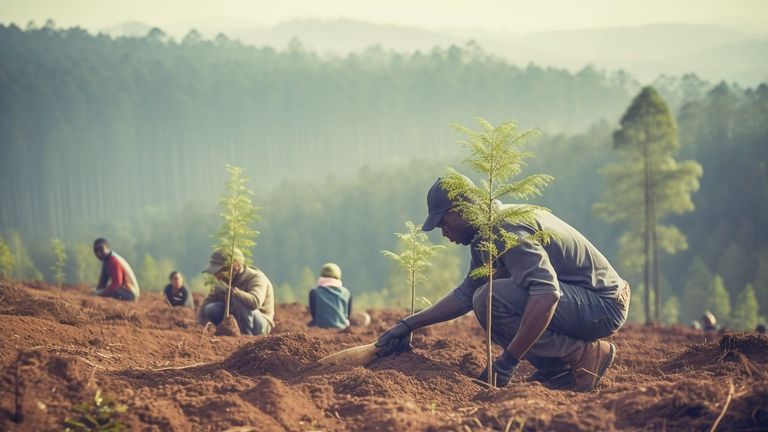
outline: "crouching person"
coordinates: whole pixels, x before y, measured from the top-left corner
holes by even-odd
[[[492,311],[488,310],[487,299],[489,287],[483,278],[472,278],[472,271],[483,264],[483,250],[477,231],[457,209],[461,202],[452,201],[439,178],[427,194],[429,214],[423,226],[425,232],[439,227],[450,241],[471,247],[470,272],[464,281],[429,308],[405,318],[382,335],[377,342],[380,356],[410,350],[412,330],[453,319],[473,311],[483,328],[491,314],[492,340],[503,349],[502,355],[493,362],[492,369],[483,371],[477,379],[486,381],[490,372],[498,388],[507,385],[521,360],[527,359],[537,370],[528,380],[539,382],[550,388],[583,391],[594,390],[613,362],[616,354],[616,346],[605,339],[617,332],[626,322],[631,293],[628,283],[622,279],[604,256],[578,231],[551,213],[536,210],[529,221],[502,225],[501,230],[522,239],[517,247],[503,251],[494,265],[495,277],[492,293]],[[546,245],[527,239],[538,230],[550,233],[552,240]],[[510,208],[498,202],[501,210]]]
[[[138,282],[130,265],[126,260],[111,249],[107,240],[103,238],[99,238],[94,241],[93,248],[96,258],[102,262],[101,274],[94,294],[106,297],[112,297],[121,300],[134,301],[138,299],[140,291]]]
[[[243,254],[239,249],[235,249],[232,270],[232,289],[230,301],[230,311],[236,320],[241,333],[249,335],[266,335],[274,328],[274,297],[273,286],[264,273],[254,267],[246,266]],[[227,294],[227,284],[229,280],[229,263],[227,251],[220,249],[212,254],[208,265],[202,272],[211,274],[221,283],[216,285],[212,291],[202,302],[198,312],[198,319],[202,324],[209,322],[217,325],[224,319],[225,305]]]
[[[341,276],[341,270],[339,266],[333,263],[326,263],[321,270],[321,275],[317,282],[317,286],[309,291],[309,308],[313,320],[308,325],[324,328],[334,328],[345,329],[350,325],[350,321],[352,302],[350,291],[342,285]]]
[[[164,294],[169,305],[173,307],[185,307],[194,309],[194,300],[191,292],[188,287],[184,285],[184,278],[180,271],[175,270],[169,274],[169,283],[164,289]]]

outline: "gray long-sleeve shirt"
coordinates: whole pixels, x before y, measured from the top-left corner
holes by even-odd
[[[581,233],[554,215],[546,211],[536,211],[533,225],[521,224],[515,225],[507,224],[502,228],[524,239],[539,229],[553,234],[554,238],[546,246],[530,241],[523,241],[517,246],[507,251],[495,262],[495,278],[510,278],[529,291],[530,296],[548,293],[560,293],[560,281],[594,291],[600,296],[608,298],[617,298],[620,289],[625,283],[608,261]],[[467,311],[472,310],[472,297],[475,291],[486,282],[486,278],[474,279],[468,274],[462,283],[452,292],[465,306]],[[484,260],[481,252],[476,249],[480,240],[475,240],[470,244],[471,252],[470,272],[483,264]]]

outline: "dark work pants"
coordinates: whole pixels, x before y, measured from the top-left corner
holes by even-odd
[[[601,297],[594,291],[581,287],[560,282],[561,295],[553,317],[548,327],[524,356],[536,369],[547,370],[561,370],[580,360],[588,343],[615,333],[626,321],[629,303],[629,286],[623,293],[623,305],[615,299]],[[492,318],[492,338],[494,342],[504,348],[508,346],[518,331],[529,295],[527,289],[519,286],[511,279],[499,279],[493,281]],[[478,289],[473,296],[473,309],[482,327],[486,327],[487,307],[487,292],[488,288],[487,284]]]
[[[235,317],[241,333],[249,335],[263,335],[269,332],[270,326],[265,316],[259,310],[252,310],[245,306],[237,298],[232,298],[230,311]],[[224,318],[225,306],[224,302],[213,302],[205,305],[203,311],[206,318],[217,326]]]
[[[115,298],[121,300],[132,301],[136,300],[136,296],[134,294],[130,289],[124,287],[120,287],[115,290],[109,291],[105,289],[97,290],[96,293],[97,295],[105,297],[110,297]]]

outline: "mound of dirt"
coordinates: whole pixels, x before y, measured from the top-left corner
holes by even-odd
[[[24,289],[20,284],[13,282],[8,280],[0,279],[0,298],[7,300],[15,300],[32,297]]]
[[[759,359],[768,360],[768,335],[748,333],[734,333],[724,335],[720,341],[719,346],[722,350],[727,352],[736,351]]]
[[[81,322],[86,319],[85,315],[75,306],[59,298],[53,297],[35,297],[26,292],[21,286],[7,281],[0,281],[0,314],[18,316],[30,316],[53,320],[60,323],[73,325]]]
[[[143,315],[141,319],[145,327],[160,329],[185,329],[194,327],[196,320],[195,310],[183,307],[171,307],[164,301],[152,301],[150,306]]]
[[[725,334],[718,343],[696,344],[691,346],[677,358],[661,367],[665,372],[678,372],[683,370],[719,376],[733,374],[752,376],[754,368],[763,369],[768,362],[768,336],[764,335],[744,333]]]
[[[298,371],[328,354],[321,341],[314,338],[310,339],[306,335],[297,333],[279,335],[263,337],[240,348],[222,362],[224,368],[233,373],[254,377],[268,374],[279,378],[288,379],[298,376]]]
[[[218,336],[240,336],[240,330],[236,318],[232,315],[228,315],[216,326],[214,334]]]
[[[300,333],[305,331],[307,326],[303,323],[293,320],[281,320],[277,322],[275,327],[270,334],[275,334]]]
[[[286,430],[295,431],[305,430],[309,428],[316,429],[327,429],[321,426],[326,422],[325,416],[312,402],[307,396],[288,387],[281,381],[272,377],[265,377],[252,388],[242,394],[243,398],[279,422]]]
[[[29,350],[20,352],[15,361],[4,369],[0,377],[0,394],[15,396],[17,375],[19,380],[19,390],[24,423],[28,430],[52,430],[61,429],[61,421],[71,414],[69,406],[92,398],[95,391],[94,370],[83,359],[72,356],[55,354],[42,350]],[[45,413],[49,415],[39,415]]]
[[[768,385],[764,384],[756,384],[746,395],[736,398],[727,413],[723,423],[731,426],[735,429],[750,430],[768,430]]]

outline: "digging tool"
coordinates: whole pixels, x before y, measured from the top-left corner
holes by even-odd
[[[323,365],[333,365],[348,366],[352,367],[357,366],[363,366],[376,358],[376,355],[379,350],[375,342],[370,344],[349,348],[327,356],[318,360],[317,363]]]

